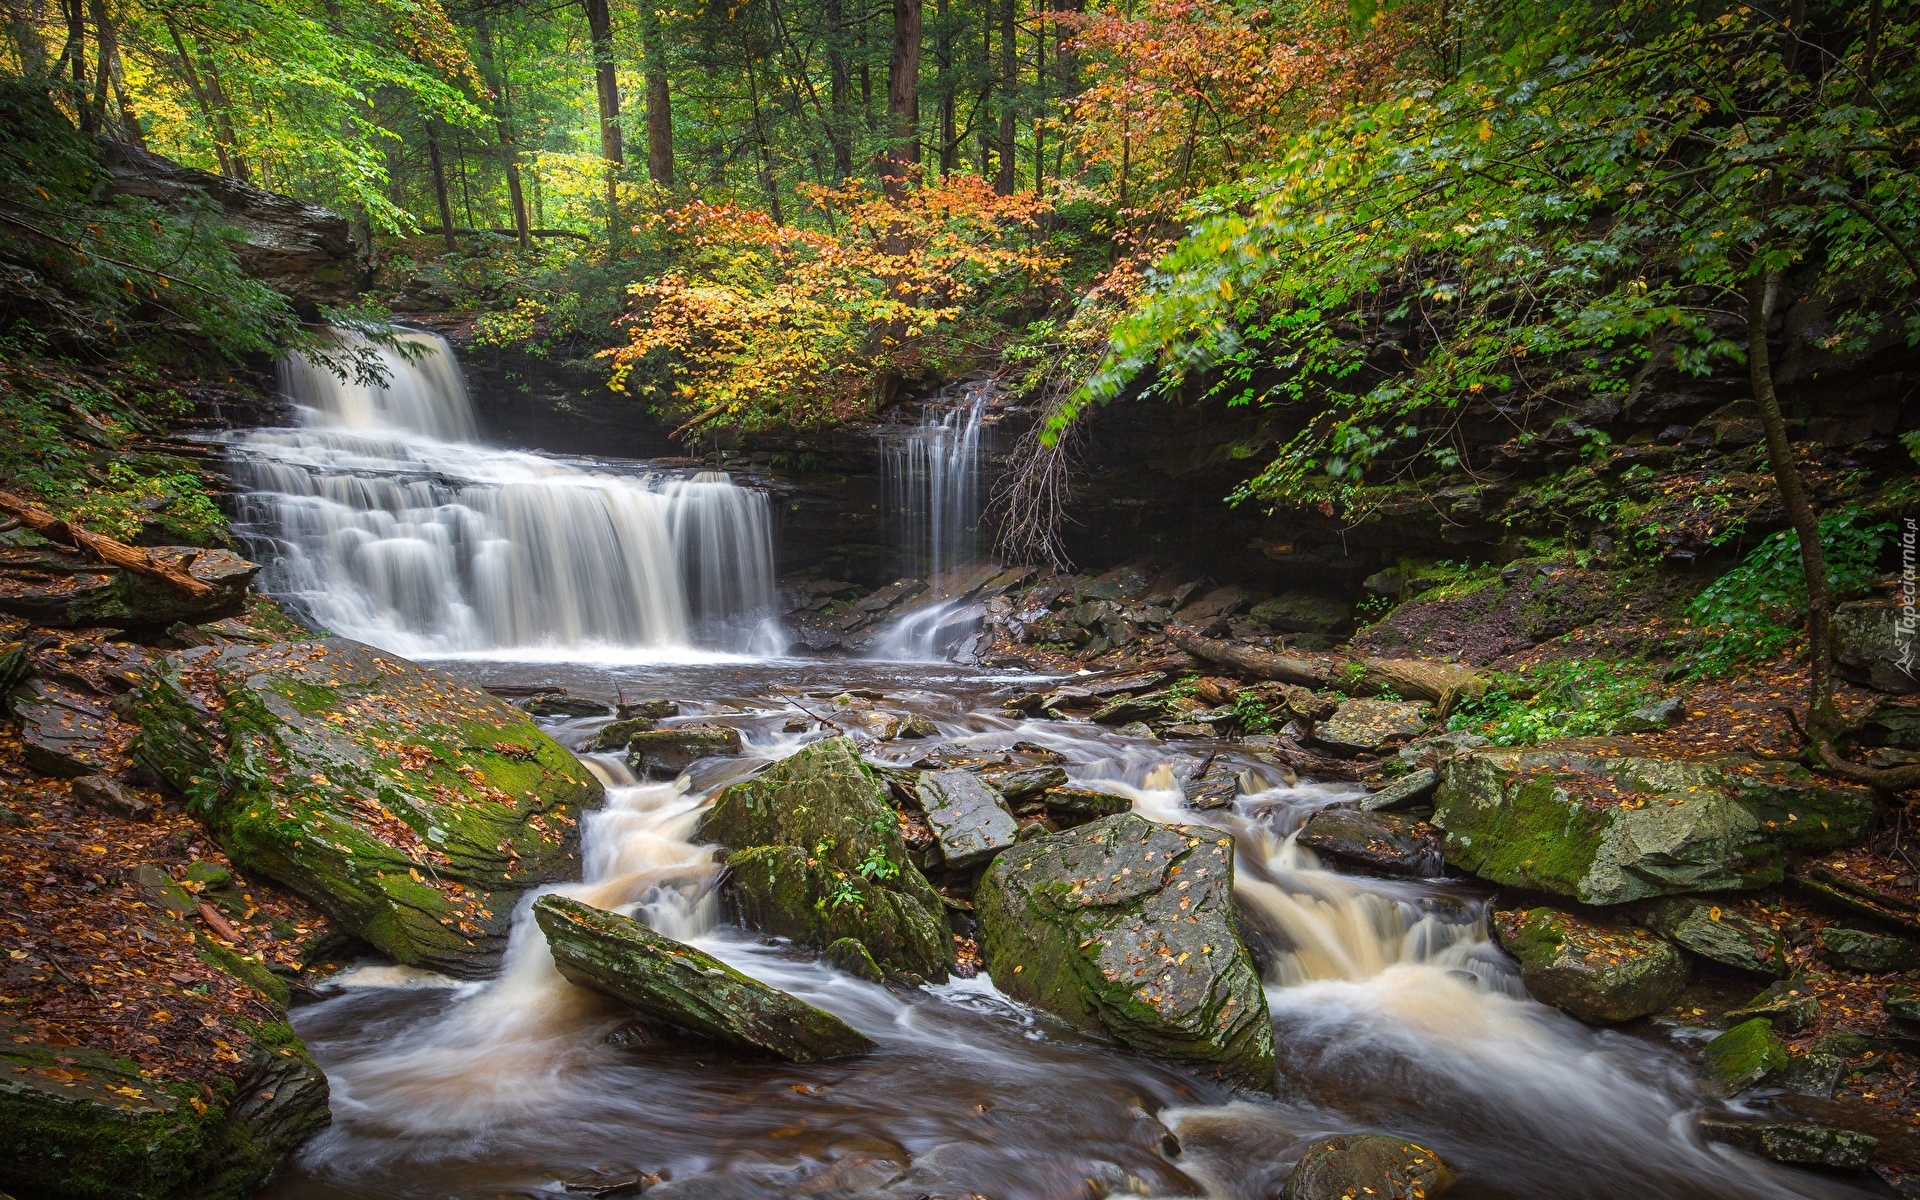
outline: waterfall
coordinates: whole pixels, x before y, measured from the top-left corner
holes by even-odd
[[[979,518],[979,451],[982,417],[991,388],[972,388],[964,406],[947,408],[929,404],[916,424],[886,433],[881,440],[881,466],[889,506],[895,523],[903,573],[930,579],[975,559]]]
[[[407,656],[689,651],[778,652],[771,520],[766,498],[714,471],[683,478],[633,463],[566,458],[480,446],[461,371],[444,339],[410,331],[399,336],[412,352],[376,347],[388,380],[378,387],[349,382],[296,354],[280,362],[280,383],[301,414],[298,428],[256,431],[231,446],[237,474],[249,489],[239,502],[237,527],[263,549],[265,589],[302,605],[327,629]]]

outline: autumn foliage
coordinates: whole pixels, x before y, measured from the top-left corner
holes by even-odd
[[[631,288],[627,343],[611,351],[614,388],[650,391],[657,407],[675,417],[754,428],[777,422],[798,425],[850,418],[884,405],[904,381],[956,374],[988,346],[996,314],[1044,301],[1063,264],[1038,238],[1044,204],[1028,193],[1000,197],[980,178],[954,176],[889,198],[864,184],[805,191],[820,219],[808,228],[779,224],[763,212],[733,204],[695,201],[661,215],[652,230],[675,256],[673,269]]]

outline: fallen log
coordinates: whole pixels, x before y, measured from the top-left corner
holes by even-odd
[[[212,596],[217,590],[214,586],[195,578],[188,572],[186,563],[172,564],[156,559],[146,551],[86,530],[16,495],[0,490],[0,510],[12,515],[33,531],[51,540],[83,549],[109,565],[161,580],[197,598]]]
[[[1230,667],[1248,676],[1317,688],[1332,686],[1333,681],[1329,673],[1317,664],[1308,660],[1260,651],[1201,636],[1186,629],[1169,626],[1168,633],[1177,646],[1195,656]]]

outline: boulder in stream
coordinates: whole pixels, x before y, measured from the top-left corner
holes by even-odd
[[[1108,1034],[1136,1050],[1201,1070],[1251,1090],[1271,1092],[1276,1084],[1273,1031],[1259,974],[1235,929],[1232,898],[1233,841],[1210,827],[1167,825],[1128,813],[1105,818],[1069,831],[1039,837],[999,854],[976,888],[975,902],[986,961],[995,983],[1010,996],[1048,1011],[1081,1028]]]
[[[768,1051],[790,1061],[806,1062],[871,1050],[871,1041],[835,1016],[749,977],[701,951],[659,934],[640,922],[551,893],[534,901],[533,911],[561,974],[573,983],[619,1000],[645,1015],[723,1041]]]
[[[1588,904],[1607,905],[1674,894],[1760,887],[1780,881],[1787,851],[1828,849],[1858,840],[1878,809],[1872,791],[1812,777],[1804,768],[1732,757],[1713,761],[1671,761],[1629,755],[1607,742],[1589,741],[1524,749],[1479,747],[1441,762],[1432,823],[1444,831],[1447,862],[1495,882],[1567,895]]]
[[[1703,1061],[1707,1075],[1724,1094],[1731,1095],[1757,1085],[1789,1065],[1788,1051],[1768,1019],[1756,1017],[1737,1024],[1709,1042],[1704,1052]]]
[[[1785,941],[1777,929],[1700,896],[1660,900],[1649,907],[1644,917],[1647,925],[1687,951],[1723,965],[1782,978],[1789,973]]]
[[[1453,1186],[1456,1176],[1439,1156],[1419,1145],[1383,1134],[1327,1136],[1312,1143],[1298,1161],[1282,1193],[1281,1200],[1354,1200],[1359,1196],[1371,1200],[1425,1200],[1439,1195]]]
[[[1435,875],[1440,864],[1439,834],[1423,821],[1393,813],[1360,811],[1355,809],[1326,809],[1312,814],[1297,835],[1296,844],[1362,867],[1391,874],[1426,876]]]
[[[196,647],[170,656],[148,672],[134,698],[140,761],[179,790],[240,869],[273,879],[312,901],[344,930],[401,962],[468,977],[489,971],[503,947],[515,898],[528,886],[579,877],[578,816],[603,798],[602,787],[581,763],[513,707],[457,679],[344,638],[268,644]]]
[[[722,789],[702,821],[697,836],[730,849],[726,899],[743,925],[820,950],[843,938],[856,938],[887,972],[933,980],[944,979],[955,950],[939,896],[911,861],[900,831],[900,815],[888,801],[886,788],[849,739],[841,735],[812,744],[751,778]]]
[[[968,770],[929,771],[921,776],[916,792],[928,823],[935,834],[942,859],[947,866],[960,870],[981,864],[1015,843],[1018,826],[999,795]]]
[[[742,739],[738,730],[730,726],[709,722],[697,722],[673,727],[634,732],[627,744],[629,765],[639,776],[676,776],[700,758],[738,756],[742,749]]]
[[[1520,963],[1522,983],[1536,1000],[1556,1006],[1589,1025],[1617,1024],[1656,1012],[1674,1002],[1686,985],[1689,970],[1684,958],[1672,944],[1639,928],[1599,925],[1551,908],[1541,907],[1529,910],[1494,913],[1492,925],[1502,947]]]

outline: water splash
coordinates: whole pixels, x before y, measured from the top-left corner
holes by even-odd
[[[771,519],[766,498],[713,471],[685,479],[635,466],[485,448],[474,443],[475,423],[458,365],[442,338],[407,332],[412,354],[378,348],[390,378],[383,387],[349,383],[295,354],[281,362],[281,382],[301,412],[300,428],[254,432],[231,447],[237,473],[250,489],[239,502],[237,526],[267,548],[266,589],[301,604],[327,629],[400,653],[424,657],[490,652],[539,651],[579,655],[610,649],[778,653]]]

